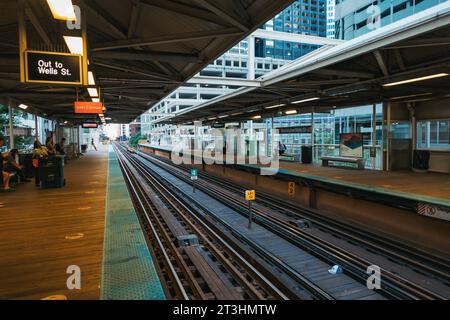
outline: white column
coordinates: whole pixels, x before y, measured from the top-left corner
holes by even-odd
[[[391,171],[390,155],[391,147],[391,140],[392,136],[391,127],[391,105],[389,102],[387,105],[387,162],[386,171]]]
[[[251,35],[248,39],[248,60],[247,64],[248,70],[248,79],[250,80],[254,80],[255,78],[255,54],[256,56],[255,49],[255,38],[252,36]]]
[[[14,140],[13,121],[13,112],[12,103],[11,99],[9,99],[8,104],[9,123],[9,129],[10,145],[10,149],[14,149],[15,147]]]
[[[372,164],[373,170],[376,170],[376,104],[373,104],[372,123],[372,147],[374,148],[375,152],[375,157],[372,158]]]
[[[80,127],[78,124],[77,129],[77,154],[81,154],[80,136]]]
[[[314,164],[315,153],[313,152],[315,152],[314,148],[315,144],[315,131],[314,114],[315,109],[316,108],[312,107],[311,116],[311,127],[312,131],[311,136],[311,143],[312,155],[312,159],[311,159]]]
[[[38,115],[35,115],[35,139],[38,140],[39,140],[39,132],[38,119]]]

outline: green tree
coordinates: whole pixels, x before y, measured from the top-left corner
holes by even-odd
[[[135,135],[131,137],[130,136],[129,145],[132,147],[137,147],[139,141],[141,140],[145,140],[146,138],[146,137],[140,134],[136,134],[138,135]]]
[[[7,106],[0,104],[0,136],[9,136],[9,113],[8,106]],[[20,123],[20,117],[25,113],[21,111],[16,109],[13,109],[13,126],[18,126]],[[14,139],[15,145],[20,147],[21,146],[26,143],[27,138],[20,136],[15,136]]]

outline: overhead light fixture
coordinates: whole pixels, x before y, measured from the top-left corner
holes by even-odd
[[[285,104],[278,104],[276,105],[265,107],[265,109],[272,109],[282,107],[287,105]]]
[[[97,88],[89,88],[87,89],[89,94],[91,98],[98,98],[99,96]]]
[[[321,98],[317,97],[313,97],[315,98],[311,98],[295,101],[291,103],[293,104],[299,104],[312,101],[318,100]]]
[[[393,100],[398,100],[410,98],[417,97],[425,96],[433,94],[431,93],[423,93],[421,94],[417,94],[402,96],[394,97],[390,99]]]
[[[104,117],[104,114],[99,114],[100,119],[101,118]]]
[[[389,87],[401,85],[410,83],[417,82],[434,79],[437,78],[446,77],[450,75],[449,73],[437,73],[439,74],[435,74],[421,77],[404,80],[395,82],[387,83],[382,86],[386,87]]]
[[[64,35],[64,39],[68,48],[69,48],[69,51],[73,54],[83,55],[83,41],[81,37],[65,36]]]
[[[220,118],[220,119],[229,117],[229,115],[223,115],[218,117]]]
[[[67,124],[68,122],[69,121],[64,121],[64,124]]]
[[[261,115],[257,115],[257,116],[252,117],[252,119],[257,120],[262,118],[262,116]]]
[[[242,113],[244,112],[239,112],[237,113],[231,114],[231,116],[236,116],[244,114]]]
[[[97,103],[101,102],[100,101],[100,98],[92,98],[92,102]]]
[[[106,117],[105,120],[112,120],[112,118],[108,117]]]
[[[18,107],[21,109],[25,110],[28,109],[28,106],[24,104],[20,104]]]
[[[296,111],[298,110],[290,110],[285,112],[286,115],[291,115],[299,113]]]
[[[216,120],[218,118],[214,117],[210,117],[212,118],[208,118],[208,120]]]
[[[89,71],[88,74],[88,85],[93,86],[95,86],[96,85],[94,75],[92,71]]]
[[[71,0],[47,0],[47,2],[54,18],[58,20],[75,21],[76,21],[76,16],[73,5]]]

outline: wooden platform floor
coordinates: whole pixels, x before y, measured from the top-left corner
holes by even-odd
[[[0,299],[40,299],[57,295],[63,296],[70,300],[85,299],[99,299],[102,267],[105,215],[105,202],[108,158],[107,147],[101,146],[98,152],[90,151],[78,160],[73,160],[65,168],[66,188],[41,190],[35,187],[33,182],[17,186],[16,192],[9,194],[0,194],[0,201],[6,202],[7,206],[0,210]],[[81,272],[81,290],[67,290],[66,281],[70,275],[65,272],[70,265],[80,266]]]
[[[364,185],[374,187],[387,189],[394,193],[397,191],[407,193],[443,199],[450,200],[450,174],[438,173],[417,173],[409,171],[397,171],[391,172],[368,170],[358,170],[345,168],[327,167],[323,167],[319,165],[307,165],[299,163],[281,162],[279,167],[282,169],[296,172],[302,174],[312,175],[329,179]]]

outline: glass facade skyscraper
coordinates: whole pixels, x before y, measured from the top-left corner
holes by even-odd
[[[267,23],[262,28],[270,31],[274,31],[325,37],[327,36],[327,0],[297,0]],[[256,39],[256,57],[269,58],[288,60],[294,60],[319,48],[313,45],[280,41],[276,41],[264,39]]]
[[[327,37],[327,10],[334,10],[334,0],[332,5],[327,6],[330,0],[297,0],[261,27],[264,30]],[[146,135],[161,130],[165,130],[171,126],[153,123],[158,117],[151,114],[160,113],[175,113],[198,104],[203,103],[218,96],[229,93],[238,88],[233,86],[204,84],[186,83],[168,97],[164,99],[141,116],[142,133]],[[290,62],[318,48],[319,46],[255,38],[255,78],[277,69]],[[249,51],[248,39],[245,39],[222,56],[217,59],[199,73],[200,76],[227,79],[249,79],[248,57]]]
[[[356,1],[352,0],[336,0],[335,16],[336,22],[336,39],[349,40],[357,37],[372,31],[377,28],[384,26],[425,10],[448,0],[360,0]]]

